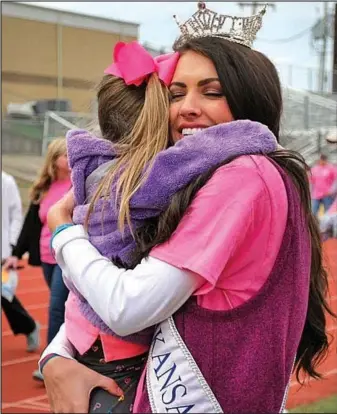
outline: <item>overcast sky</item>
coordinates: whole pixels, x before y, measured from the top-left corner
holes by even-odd
[[[308,88],[311,81],[315,88],[317,82],[319,57],[317,52],[311,47],[311,33],[309,29],[323,13],[323,2],[273,2],[277,6],[274,10],[270,7],[264,19],[264,24],[258,35],[258,39],[255,43],[255,48],[264,53],[277,65],[283,82],[298,88]],[[122,20],[140,23],[140,41],[150,43],[158,48],[171,46],[178,33],[178,29],[172,15],[177,14],[181,21],[185,21],[196,9],[196,2],[77,2],[31,2],[37,5]],[[236,2],[206,2],[209,8],[218,12],[226,14],[249,15],[251,10],[248,6],[243,12]],[[333,46],[331,38],[328,43],[328,49],[327,70],[331,72],[332,66],[332,54]],[[301,32],[308,29],[304,35],[290,42],[272,42],[275,40],[288,38]],[[334,5],[331,1],[328,8],[332,12]]]

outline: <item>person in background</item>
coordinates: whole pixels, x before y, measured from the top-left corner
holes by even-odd
[[[322,239],[324,241],[332,237],[337,239],[337,197],[336,197],[333,203],[328,211],[321,218],[320,216],[319,222]]]
[[[57,264],[50,250],[50,245],[51,235],[47,223],[47,214],[51,206],[61,199],[66,192],[71,188],[70,171],[68,164],[66,142],[65,138],[57,138],[50,143],[41,173],[33,184],[30,195],[31,203],[22,228],[19,238],[11,256],[5,261],[4,268],[17,267],[18,260],[27,252],[29,253],[29,264],[42,267],[45,280],[50,290],[50,298],[48,320],[47,344],[49,344],[56,334],[64,321],[65,303],[68,296],[68,290],[63,282],[61,269]],[[43,380],[43,377],[38,369],[33,372],[33,378],[39,380]]]
[[[337,175],[334,183],[333,183],[331,192],[334,200],[328,211],[319,219],[319,222],[322,239],[324,241],[331,237],[337,238]],[[337,144],[337,129],[331,131],[326,138],[326,142],[333,144]],[[336,170],[337,172],[337,166],[335,166]]]
[[[332,204],[334,199],[332,192],[332,188],[337,177],[337,171],[335,166],[328,162],[328,158],[326,154],[321,154],[319,159],[317,163],[311,169],[311,173],[309,176],[309,180],[311,185],[312,205],[313,214],[317,216],[321,205],[323,205],[325,213],[327,212]]]
[[[12,254],[12,250],[17,241],[20,231],[22,223],[22,205],[19,191],[16,182],[12,176],[2,171],[2,258],[2,263]],[[40,341],[40,325],[29,314],[15,295],[11,302],[4,297],[1,298],[2,308],[4,312],[12,331],[16,335],[22,334],[26,336],[27,342],[27,352],[33,352],[39,349]]]

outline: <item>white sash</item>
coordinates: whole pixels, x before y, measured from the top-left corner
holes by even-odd
[[[198,367],[176,328],[173,319],[170,317],[159,325],[154,336],[149,354],[147,369],[147,386],[151,408],[153,413],[223,413],[221,407]]]
[[[161,323],[156,330],[149,353],[146,376],[147,387],[152,413],[223,413],[221,406],[210,388],[176,328],[172,316]],[[289,380],[280,409],[280,413],[286,412],[285,408],[290,382]]]

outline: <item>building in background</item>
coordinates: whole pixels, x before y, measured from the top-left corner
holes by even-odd
[[[91,104],[94,99],[94,92],[93,88],[103,73],[104,68],[111,63],[113,47],[117,41],[130,41],[138,39],[139,25],[135,23],[120,21],[51,9],[33,5],[14,2],[2,2],[2,110],[4,114],[9,103],[22,103],[39,100],[68,100],[73,111],[78,112],[89,112]]]

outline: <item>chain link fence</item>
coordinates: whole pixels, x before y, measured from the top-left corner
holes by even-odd
[[[42,142],[43,138],[44,123],[44,119],[24,119],[6,118],[2,120],[1,131],[1,138],[2,154],[24,154],[41,155]]]

